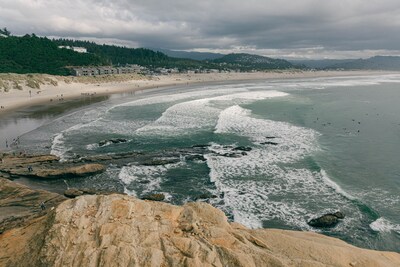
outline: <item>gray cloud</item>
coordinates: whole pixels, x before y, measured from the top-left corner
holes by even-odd
[[[295,57],[360,57],[378,54],[399,54],[400,42],[400,3],[396,0],[372,0],[368,1],[356,0],[252,0],[242,1],[236,0],[204,1],[186,0],[116,0],[112,1],[98,0],[0,0],[0,26],[9,28],[15,34],[35,33],[39,35],[67,37],[81,39],[90,39],[98,42],[122,44],[134,47],[139,46],[202,51],[214,51],[237,52],[244,51],[272,56]]]

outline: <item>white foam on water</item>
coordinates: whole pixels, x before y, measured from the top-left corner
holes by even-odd
[[[98,147],[99,149],[99,147],[98,143],[92,143],[94,144],[90,144],[86,145],[86,149],[89,150],[96,150]]]
[[[86,145],[86,149],[89,150],[95,150],[101,147],[105,147],[112,145],[124,144],[132,142],[132,140],[128,140],[125,142],[117,143],[111,142],[113,141],[108,141],[104,144],[102,144],[102,146],[99,145],[99,143],[94,143]]]
[[[208,106],[206,100],[201,99],[177,104],[169,108],[163,113],[161,117],[154,122],[147,125],[137,130],[136,133],[140,135],[147,135],[151,134],[162,135],[177,135],[186,133],[190,133],[190,130],[194,131],[206,127],[211,127],[215,121],[219,110],[215,108]]]
[[[263,149],[255,150],[256,153],[263,153],[268,150],[268,162],[289,162],[300,159],[303,156],[316,150],[317,146],[316,138],[320,135],[316,131],[309,129],[292,125],[288,123],[261,119],[251,117],[251,111],[236,105],[226,109],[220,113],[218,121],[214,132],[220,134],[231,133],[247,137],[255,143],[259,143],[259,148],[269,148],[267,149]],[[275,145],[261,144],[268,141],[272,141],[279,144],[274,146]],[[277,138],[271,140],[267,140],[265,136],[272,136]]]
[[[348,195],[340,187],[327,178],[326,172],[311,171],[306,169],[286,166],[281,164],[293,164],[319,150],[317,142],[318,133],[311,129],[296,126],[283,122],[253,118],[250,111],[236,105],[226,109],[220,113],[218,122],[215,128],[215,134],[234,134],[246,137],[253,142],[253,149],[240,158],[221,156],[232,151],[232,146],[224,146],[213,143],[209,149],[214,152],[205,156],[210,170],[210,179],[219,191],[224,193],[224,209],[229,211],[234,215],[234,220],[250,227],[261,227],[263,221],[277,220],[289,225],[306,229],[310,229],[305,218],[310,218],[321,212],[321,209],[332,210],[338,207],[348,206],[351,204],[343,199],[342,195]],[[329,198],[329,203],[319,203],[315,200]],[[277,145],[261,143],[271,141],[278,143]],[[274,139],[267,138],[274,135]],[[336,193],[340,191],[341,195]]]
[[[330,178],[326,172],[325,170],[321,170],[321,176],[323,180],[326,184],[332,188],[337,192],[342,195],[351,200],[355,200],[355,197],[351,195],[344,190],[336,183],[332,180]]]
[[[389,75],[383,75],[361,76],[335,77],[307,78],[303,78],[290,81],[285,80],[273,81],[274,88],[278,90],[281,88],[300,89],[298,90],[309,89],[319,89],[321,90],[333,87],[344,87],[367,86],[371,86],[386,83],[400,83],[400,75],[396,74],[391,74]]]
[[[193,100],[188,101],[176,104],[167,109],[157,120],[137,130],[136,133],[140,135],[171,135],[173,136],[185,134],[192,134],[194,131],[204,129],[211,129],[217,123],[219,114],[224,107],[234,104],[241,104],[250,103],[254,101],[277,97],[287,96],[287,93],[272,90],[270,91],[252,91],[243,92]]]
[[[124,166],[121,170],[118,176],[124,185],[125,190],[124,191],[130,195],[136,196],[138,192],[135,190],[140,190],[142,195],[154,191],[160,191],[160,185],[164,179],[162,177],[166,174],[169,169],[174,168],[181,166],[182,162],[177,163],[164,165],[150,166],[140,165],[136,165]],[[147,181],[147,184],[142,182]]]
[[[52,143],[51,150],[50,154],[58,157],[61,159],[62,159],[65,152],[66,152],[66,148],[64,146],[64,134],[62,133],[60,133],[54,137]]]
[[[60,133],[56,134],[53,138],[50,154],[56,156],[60,158],[60,161],[65,161],[67,158],[66,154],[67,152],[72,150],[72,147],[65,144],[65,139],[67,134],[72,131],[79,129],[84,125],[80,124],[77,124],[65,130]]]
[[[386,233],[393,231],[394,231],[400,234],[400,225],[396,224],[393,223],[386,219],[382,217],[380,217],[369,225],[369,227],[373,230],[377,232]]]
[[[52,123],[54,127],[59,128],[55,125],[69,125],[69,127],[62,131],[54,134],[52,138],[52,142],[50,154],[58,156],[62,161],[66,160],[66,156],[67,152],[72,150],[73,147],[65,143],[67,136],[73,135],[75,133],[80,133],[84,128],[96,123],[97,121],[101,119],[101,114],[104,114],[104,107],[96,109],[89,109],[81,111],[77,111],[71,114],[59,118]]]
[[[179,101],[187,99],[194,99],[220,95],[235,92],[248,91],[240,85],[238,88],[234,88],[231,86],[225,86],[221,86],[208,88],[209,87],[204,87],[200,90],[180,93],[176,93],[167,95],[163,94],[142,99],[132,101],[113,106],[107,111],[109,112],[116,108],[122,107],[137,106],[141,106],[146,105],[167,103]],[[212,88],[214,90],[208,90]]]

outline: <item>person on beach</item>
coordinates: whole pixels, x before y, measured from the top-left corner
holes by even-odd
[[[8,148],[8,140],[6,138],[6,148]]]
[[[45,203],[43,202],[41,202],[40,205],[41,210],[45,210],[46,208]]]
[[[33,170],[32,166],[28,166],[28,172],[32,172]]]
[[[29,94],[31,98],[31,90],[29,90]]]

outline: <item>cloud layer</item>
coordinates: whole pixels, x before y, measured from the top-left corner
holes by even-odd
[[[400,2],[396,0],[372,0],[368,1],[356,0],[246,0],[204,0],[200,1],[190,0],[116,0],[112,1],[98,0],[0,0],[0,27],[6,27],[16,34],[35,33],[40,35],[90,39],[100,42],[122,44],[130,46],[155,47],[183,50],[234,52],[242,51],[287,57],[356,57],[377,54],[399,54],[400,44]]]

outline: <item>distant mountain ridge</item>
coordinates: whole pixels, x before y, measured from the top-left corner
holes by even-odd
[[[240,66],[246,70],[255,69],[285,69],[298,68],[288,61],[283,59],[276,59],[257,55],[242,53],[233,53],[224,56],[220,58],[213,60],[212,62],[221,64],[225,64],[228,66]]]
[[[354,61],[354,59],[319,59],[315,60],[299,59],[290,59],[289,62],[297,66],[303,66],[307,68],[318,69],[324,69],[331,66],[338,64],[341,64]]]
[[[357,70],[400,70],[400,56],[376,56],[366,59],[359,59],[348,62],[335,64],[327,67],[327,69],[334,69]]]
[[[165,54],[168,56],[176,58],[180,58],[196,60],[212,60],[223,57],[225,54],[216,53],[204,52],[199,52],[189,51],[191,52],[178,50],[173,50],[158,48],[148,48],[154,51],[157,51]]]
[[[332,59],[310,60],[290,60],[288,61],[297,66],[303,66],[307,68],[315,69],[332,70],[339,70],[337,69],[346,70],[389,70],[396,71],[400,70],[400,56],[375,56],[370,58],[364,59]]]

